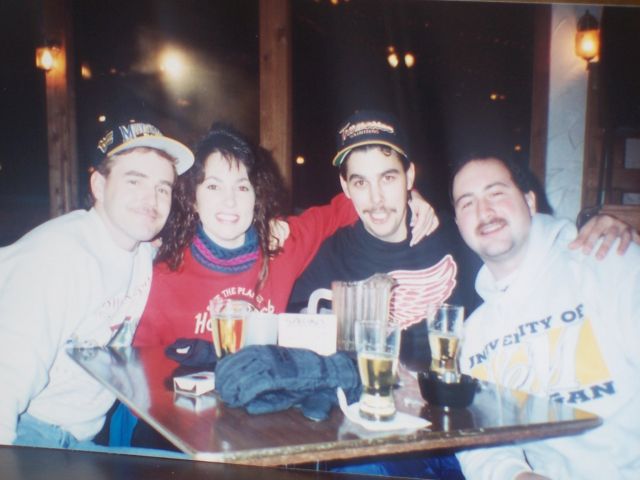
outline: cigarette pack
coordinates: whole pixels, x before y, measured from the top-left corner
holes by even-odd
[[[174,391],[182,395],[198,396],[211,391],[215,389],[215,376],[214,372],[208,371],[199,372],[182,376],[174,377]]]

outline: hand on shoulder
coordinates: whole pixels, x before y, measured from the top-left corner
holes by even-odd
[[[411,209],[411,218],[410,222],[411,230],[411,237],[410,246],[413,246],[436,230],[439,225],[439,219],[434,209],[420,193],[414,189],[410,193],[409,205]]]
[[[640,245],[640,233],[630,225],[610,215],[604,214],[599,214],[591,219],[581,227],[575,240],[569,244],[569,248],[574,250],[581,249],[587,255],[591,254],[598,240],[602,238],[602,242],[595,255],[597,259],[601,260],[607,256],[616,240],[621,239],[616,250],[617,254],[622,255],[626,252],[632,241]]]

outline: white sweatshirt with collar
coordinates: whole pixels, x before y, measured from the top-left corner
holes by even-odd
[[[478,378],[547,398],[552,402],[558,402],[597,414],[604,419],[603,425],[579,435],[460,452],[458,456],[467,479],[513,479],[519,472],[532,470],[553,479],[640,479],[640,248],[634,243],[623,257],[612,251],[603,261],[568,249],[567,245],[576,235],[575,227],[567,222],[538,214],[534,218],[526,257],[518,270],[505,282],[496,282],[485,264],[478,275],[475,287],[485,302],[467,320],[460,364],[462,371]]]

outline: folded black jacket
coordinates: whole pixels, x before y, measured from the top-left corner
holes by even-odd
[[[336,388],[340,387],[344,390],[349,403],[357,400],[361,392],[361,383],[356,363],[348,354],[341,352],[325,357],[307,349],[288,348],[270,345],[252,345],[219,360],[215,370],[216,380],[216,390],[225,403],[233,407],[245,407],[249,413],[256,414],[279,411],[294,407],[300,408],[306,417],[315,420],[323,420],[327,417],[332,406],[337,404]]]

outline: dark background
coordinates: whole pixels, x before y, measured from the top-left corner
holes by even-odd
[[[357,108],[376,108],[394,111],[408,130],[412,157],[418,168],[418,186],[437,207],[446,208],[447,162],[458,152],[484,141],[496,142],[524,162],[528,157],[530,132],[534,12],[541,5],[410,0],[351,0],[333,5],[327,0],[292,0],[293,91],[293,205],[297,209],[328,201],[338,190],[337,171],[329,164],[335,149],[335,133],[340,122]],[[254,0],[213,1],[201,0],[77,0],[72,2],[77,72],[83,62],[91,66],[92,79],[76,79],[81,196],[86,192],[88,159],[104,126],[96,119],[103,114],[110,120],[136,115],[157,122],[168,132],[192,146],[215,119],[230,122],[254,139],[258,139],[258,2]],[[48,192],[44,73],[34,67],[34,49],[42,40],[40,3],[35,0],[6,0],[0,3],[0,26],[5,46],[0,52],[0,125],[3,133],[0,145],[0,245],[6,244],[48,217]],[[611,48],[610,63],[630,93],[639,90],[637,40],[638,8],[604,8],[611,24],[626,23],[636,47]],[[187,53],[191,66],[181,84],[170,83],[158,70],[156,59],[161,46],[169,43]],[[415,68],[390,68],[385,55],[390,44],[401,54],[410,50],[416,57]],[[633,117],[638,100],[620,95],[609,103],[617,113],[625,107]],[[305,156],[305,165],[294,164],[297,155]]]
[[[341,121],[357,108],[378,108],[395,112],[404,124],[411,143],[411,157],[417,166],[419,187],[437,204],[444,206],[446,202],[447,159],[477,138],[480,125],[491,125],[492,138],[513,147],[520,144],[522,157],[528,152],[530,112],[534,6],[484,3],[405,1],[352,2],[342,8],[318,8],[317,2],[294,2],[294,152],[300,152],[311,161],[303,167],[294,168],[294,198],[297,204],[319,203],[339,188],[336,174],[319,187],[314,180],[326,178],[327,165],[335,152],[335,134]],[[416,58],[416,67],[391,69],[387,63],[385,51],[388,45],[394,45],[399,52],[412,51]],[[491,101],[491,93],[503,95],[505,100]]]

